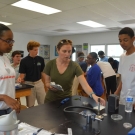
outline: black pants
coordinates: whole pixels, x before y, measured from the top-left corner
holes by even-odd
[[[106,87],[107,91],[107,95],[110,95],[110,91],[111,91],[111,95],[112,93],[113,95],[116,90],[116,86],[117,84],[116,79],[116,75],[115,75],[113,76],[112,76],[105,78]]]
[[[9,109],[1,110],[0,111],[0,116],[3,115],[9,114],[12,110],[11,108],[7,108]]]

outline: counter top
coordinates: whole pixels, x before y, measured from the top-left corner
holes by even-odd
[[[15,86],[15,90],[17,91],[20,90],[33,88],[35,86],[25,84],[21,84],[21,87],[19,87]]]

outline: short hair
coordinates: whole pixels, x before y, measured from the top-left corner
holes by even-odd
[[[102,51],[99,51],[98,54],[99,55],[103,55],[106,54]]]
[[[111,56],[109,59],[108,57],[108,62],[113,62],[114,60]]]
[[[27,45],[27,51],[32,50],[33,50],[34,47],[39,47],[40,45],[40,43],[35,41],[29,41]]]
[[[16,55],[21,55],[21,52],[19,51],[15,51],[11,53],[13,54],[10,56],[14,57]]]
[[[84,57],[85,56],[83,52],[78,52],[77,57]]]
[[[64,39],[60,40],[56,47],[59,51],[63,45],[65,45],[70,44],[72,47],[72,41],[67,39]]]
[[[98,58],[98,56],[96,52],[90,52],[89,55],[93,56],[91,57],[97,60]]]
[[[130,27],[126,27],[124,28],[119,31],[119,35],[126,34],[130,36],[131,38],[134,37],[134,33],[133,29],[129,28]]]
[[[11,29],[5,25],[0,23],[0,37],[2,37],[5,30],[6,31],[11,31]]]

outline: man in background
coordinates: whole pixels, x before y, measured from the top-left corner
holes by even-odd
[[[78,52],[77,57],[77,61],[84,73],[86,72],[87,68],[87,64],[84,60],[85,57],[83,52]]]
[[[119,63],[116,59],[115,61],[111,56],[108,60],[108,61],[111,65],[115,72],[116,74],[118,70]]]
[[[27,45],[27,50],[29,53],[29,55],[22,59],[20,65],[19,71],[20,75],[18,79],[18,82],[25,82],[25,84],[28,84],[33,86],[35,87],[31,89],[31,95],[26,97],[27,106],[29,107],[33,107],[35,103],[36,98],[38,103],[39,104],[43,104],[44,102],[46,92],[45,94],[45,92],[44,85],[42,81],[42,77],[44,81],[45,79],[45,73],[43,73],[43,70],[45,66],[43,57],[37,56],[40,44],[41,43],[39,43],[35,41],[30,41]]]
[[[21,52],[19,51],[15,51],[13,52],[12,53],[12,59],[13,63],[10,65],[14,68],[16,75],[15,80],[16,82],[19,76],[19,69],[21,58]]]
[[[100,58],[100,61],[107,62],[108,62],[108,58],[106,57],[104,52],[103,51],[99,51],[98,54]]]
[[[108,100],[108,97],[110,94],[111,91],[111,95],[112,93],[113,95],[116,90],[116,84],[117,86],[116,79],[116,74],[109,62],[98,61],[97,64],[100,68],[102,72],[103,76],[104,80],[105,78],[105,82],[107,93],[107,95],[106,96]]]

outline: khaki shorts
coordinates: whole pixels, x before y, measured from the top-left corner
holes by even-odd
[[[45,95],[46,95],[43,82],[41,81],[43,80],[40,80],[35,82],[25,81],[25,84],[31,85],[35,87],[33,88],[31,88],[31,95],[26,97],[26,102],[28,107],[30,107],[34,106],[36,98],[39,105],[40,104],[44,104]]]

